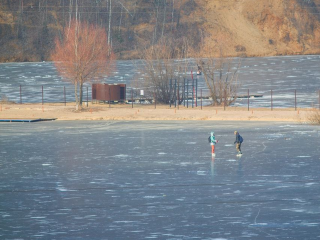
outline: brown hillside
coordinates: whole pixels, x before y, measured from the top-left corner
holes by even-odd
[[[228,56],[255,56],[278,55],[307,54],[320,54],[320,0],[152,0],[122,0],[120,5],[119,1],[111,0],[94,1],[88,0],[78,0],[82,20],[101,25],[108,31],[110,18],[111,34],[113,48],[119,59],[138,58],[141,50],[158,42],[161,37],[177,39],[187,38],[191,47],[189,56],[192,57],[209,55],[207,51],[201,51],[202,47],[221,47]],[[0,0],[0,61],[49,61],[50,52],[54,49],[54,38],[61,35],[63,28],[68,26],[69,18],[75,16],[76,6],[75,1],[67,0],[50,0],[42,1],[36,0],[10,1]]]
[[[218,42],[227,43],[223,45],[229,55],[244,54],[250,56],[280,55],[297,54],[319,54],[320,40],[319,7],[320,1],[313,1],[314,4],[307,5],[307,1],[287,0],[239,0],[229,1],[212,0],[208,1],[202,1],[203,9],[207,9],[203,15],[205,19],[203,28],[207,35],[205,39],[205,44],[214,44]],[[301,2],[306,4],[299,4]]]

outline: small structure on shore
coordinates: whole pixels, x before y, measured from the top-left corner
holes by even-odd
[[[96,101],[111,102],[125,102],[126,100],[126,84],[102,84],[98,83],[100,84],[92,84],[92,101]]]

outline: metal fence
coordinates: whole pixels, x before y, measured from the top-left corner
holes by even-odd
[[[320,109],[320,90],[315,90],[311,93],[299,92],[301,91],[295,89],[288,91],[289,90],[272,89],[259,94],[254,93],[247,89],[246,91],[242,90],[233,106],[240,107],[245,107],[249,110],[252,108],[268,108],[272,110],[276,108],[294,108],[295,110],[298,108],[316,108]],[[74,94],[75,90],[73,86],[37,86],[39,87],[21,85],[15,88],[7,88],[3,89],[0,89],[0,102],[3,103],[11,103],[10,102],[18,104],[33,103],[60,103],[65,105],[69,102],[75,102],[75,98]],[[170,86],[172,86],[171,93],[171,100],[168,105],[171,107],[176,107],[183,106],[187,108],[195,108],[212,104],[207,89],[199,88],[196,83],[192,84],[186,81],[184,86],[179,86],[173,82]],[[141,96],[140,89],[134,88],[127,88],[126,102],[132,105],[137,104],[155,104],[154,97],[152,93],[147,96]],[[91,86],[85,86],[83,89],[83,102],[87,103],[92,101]],[[226,108],[228,106],[222,106]]]

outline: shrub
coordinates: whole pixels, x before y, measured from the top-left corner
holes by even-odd
[[[15,102],[11,101],[10,102],[8,98],[5,94],[1,96],[0,99],[0,104],[15,104]]]
[[[312,124],[316,125],[320,125],[320,111],[318,110],[314,110],[310,112],[307,118],[308,118],[309,122]]]
[[[0,99],[0,103],[5,104],[9,103],[8,102],[8,97],[7,99],[6,95],[2,95]]]

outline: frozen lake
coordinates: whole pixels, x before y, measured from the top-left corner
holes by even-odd
[[[319,97],[320,84],[320,55],[313,56],[282,56],[272,57],[244,58],[240,69],[238,78],[241,83],[239,94],[247,94],[247,90],[250,89],[250,94],[263,94],[262,98],[249,99],[251,107],[270,107],[271,103],[271,90],[273,90],[273,107],[277,108],[290,107],[295,107],[295,89],[297,92],[297,107],[308,107],[317,106]],[[44,93],[44,102],[64,102],[64,86],[66,89],[66,97],[67,101],[74,101],[74,89],[72,85],[63,81],[57,73],[53,63],[49,62],[41,62],[39,63],[4,63],[0,64],[0,98],[5,95],[11,101],[20,102],[20,84],[22,95],[21,99],[23,103],[42,102],[42,85]],[[141,72],[143,66],[140,60],[134,61],[116,61],[116,67],[111,76],[102,79],[102,82],[109,83],[127,83],[127,98],[131,99],[131,88],[137,88],[138,92],[142,84],[143,75]],[[204,95],[208,94],[206,85],[203,76],[198,76],[198,97],[202,88]],[[188,79],[191,85],[191,71],[195,72],[198,69],[194,59],[190,59],[190,75]],[[88,88],[88,100],[91,100],[91,85],[86,83],[84,91],[84,99],[86,102],[87,96],[87,86]],[[238,99],[235,106],[247,106],[247,99]]]
[[[282,123],[246,122],[212,122],[208,121],[162,122],[92,122],[75,122],[1,123],[0,134],[0,177],[1,181],[0,194],[0,239],[54,239],[58,240],[145,239],[210,239],[223,240],[252,239],[266,240],[271,239],[305,240],[320,239],[320,205],[320,149],[320,127]],[[233,130],[238,130],[244,139],[242,158],[236,158]],[[207,138],[213,129],[219,142],[216,147],[217,155],[213,160]]]

